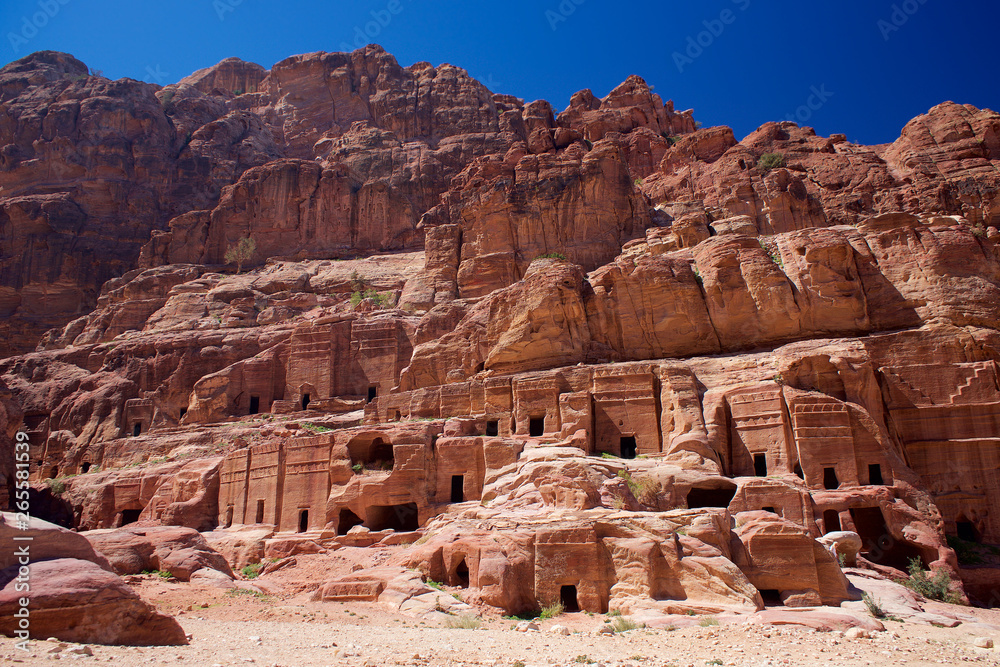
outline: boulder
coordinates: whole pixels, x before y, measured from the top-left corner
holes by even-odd
[[[123,580],[92,562],[70,558],[60,558],[33,563],[30,567],[30,637],[37,639],[55,637],[63,641],[96,644],[139,646],[187,645],[186,633],[174,618],[160,613],[139,598]],[[18,624],[14,614],[19,608],[19,600],[25,594],[17,591],[17,568],[7,568],[0,573],[0,633],[13,637]]]
[[[136,574],[146,571],[165,571],[181,581],[188,581],[193,573],[203,568],[212,569],[233,577],[233,572],[223,556],[211,548],[203,537],[194,529],[178,527],[129,527],[120,529],[93,531],[84,534],[87,540],[101,553],[107,557],[117,574]]]

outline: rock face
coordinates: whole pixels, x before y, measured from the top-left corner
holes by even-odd
[[[188,644],[184,631],[174,618],[157,612],[134,593],[120,578],[91,562],[66,558],[38,562],[31,565],[31,613],[30,636],[35,639],[54,637],[67,642],[137,646],[178,645]],[[16,624],[14,614],[19,608],[18,600],[23,594],[15,590],[16,567],[0,571],[0,581],[5,585],[0,591],[0,632],[13,637]]]
[[[432,617],[439,602],[420,577],[470,589],[464,598],[519,613],[558,601],[592,612],[621,611],[646,619],[673,613],[756,612],[764,607],[857,604],[836,554],[874,576],[900,576],[914,558],[932,570],[970,578],[946,539],[1000,544],[1000,483],[995,476],[1000,420],[1000,260],[996,194],[1000,115],[949,102],[910,122],[894,145],[863,147],[786,123],[769,123],[739,142],[729,128],[701,128],[633,76],[602,100],[584,90],[564,110],[491,93],[455,66],[402,68],[377,46],[351,54],[312,54],[283,60],[269,71],[232,58],[165,88],[86,77],[82,64],[63,54],[38,53],[0,70],[3,242],[0,300],[9,354],[36,346],[22,335],[35,326],[38,350],[0,359],[0,449],[23,427],[30,438],[30,479],[40,507],[67,515],[123,573],[155,568],[230,584],[231,569],[269,558],[419,542],[379,567],[315,582],[316,600],[367,599]],[[246,236],[258,244],[245,274],[221,267],[228,246]],[[112,112],[125,120],[105,145],[84,142],[84,129]],[[111,251],[102,244],[135,209],[140,209],[124,242]],[[111,178],[131,184],[134,199],[123,201]],[[62,176],[52,164],[80,166]]]

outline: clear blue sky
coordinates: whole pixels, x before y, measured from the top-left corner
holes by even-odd
[[[872,144],[893,141],[906,121],[945,99],[1000,110],[1000,89],[997,85],[995,33],[1000,17],[1000,3],[990,1],[898,0],[779,1],[731,0],[625,2],[621,0],[511,0],[485,3],[468,0],[287,0],[281,3],[252,0],[3,0],[0,10],[0,62],[6,63],[40,49],[67,51],[112,78],[127,77],[166,84],[232,55],[268,66],[290,55],[323,50],[332,52],[360,39],[381,44],[405,66],[420,61],[459,64],[494,90],[530,100],[544,98],[561,110],[574,92],[588,87],[601,97],[632,73],[641,75],[666,99],[673,99],[679,109],[693,108],[704,125],[730,124],[740,139],[764,122],[799,114],[822,135],[843,132],[853,141]],[[384,26],[373,22],[372,11],[381,16]],[[705,45],[690,48],[689,38]]]

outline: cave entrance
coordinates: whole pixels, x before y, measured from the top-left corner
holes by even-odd
[[[299,514],[299,520],[298,533],[308,532],[309,520],[309,513],[307,509],[302,509]]]
[[[133,427],[133,437],[136,437],[140,435],[142,431],[142,424],[140,423],[135,423]]]
[[[374,385],[369,386],[367,394],[367,402],[371,403],[373,401],[377,398],[378,388]]]
[[[735,496],[736,492],[736,487],[730,488],[706,489],[694,488],[690,490],[687,496],[688,509],[716,507],[717,508],[727,508]]]
[[[465,501],[464,493],[464,475],[453,475],[451,481],[451,503],[460,503]]]
[[[560,590],[560,602],[561,602],[565,612],[579,612],[580,610],[577,593],[577,587],[574,585],[563,585]]]
[[[754,465],[755,475],[758,477],[766,477],[768,473],[767,466],[766,454],[754,454]]]
[[[871,464],[868,466],[869,474],[869,485],[883,485],[884,483],[882,472],[880,464]]]
[[[499,420],[491,420],[486,422],[486,436],[498,436],[499,430]]]
[[[305,393],[302,397],[301,403],[301,407],[303,411],[307,409],[309,404],[310,404],[311,398],[309,393]]]
[[[776,589],[763,589],[759,591],[765,606],[783,606],[784,604],[780,596],[780,591]]]
[[[823,514],[824,529],[825,533],[838,532],[842,530],[839,512],[836,510],[826,510]]]
[[[968,542],[980,542],[980,537],[974,523],[965,519],[964,517],[960,517],[956,522],[957,537]]]
[[[53,466],[50,471],[49,478],[54,479],[58,477],[58,466]]]
[[[836,473],[836,469],[832,467],[824,468],[824,488],[828,490],[834,490],[839,488],[840,484]]]
[[[623,459],[635,459],[637,455],[637,442],[635,436],[623,436],[620,440],[620,457]]]
[[[796,463],[793,469],[793,473],[801,479],[803,480],[805,479],[803,471],[800,464]]]
[[[470,584],[470,573],[465,558],[463,558],[456,568],[455,577],[458,582],[458,586],[462,588],[468,588]]]
[[[122,510],[122,515],[121,526],[123,526],[134,523],[138,521],[141,514],[142,510],[136,509],[130,509],[126,510]]]
[[[529,436],[534,437],[539,437],[543,435],[545,431],[544,417],[531,417],[529,421]]]
[[[90,462],[85,461],[80,465],[80,470],[81,474],[85,474],[88,473],[91,467],[91,466]]]
[[[914,546],[904,541],[896,539],[892,536],[887,527],[881,510],[878,506],[867,508],[850,508],[850,514],[855,526],[856,531],[862,539],[863,543],[862,555],[871,562],[895,568],[906,572],[910,559],[916,558],[924,563],[921,552]]]
[[[344,508],[340,510],[338,521],[338,526],[337,531],[338,535],[346,535],[352,527],[363,524],[362,519],[349,509]]]
[[[769,507],[764,507],[763,506],[762,511],[769,512],[780,516],[780,514],[775,507],[771,506],[767,506]]]
[[[260,403],[260,398],[257,396],[251,396],[249,406],[249,414],[254,415],[259,413]]]
[[[419,515],[416,503],[381,506],[370,506],[367,511],[367,520],[365,524],[371,531],[376,532],[384,530],[390,530],[400,532],[410,532],[419,529]]]

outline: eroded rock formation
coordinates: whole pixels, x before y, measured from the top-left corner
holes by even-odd
[[[95,79],[64,54],[37,54],[0,70],[4,106],[3,261],[4,327],[32,341],[10,338],[5,352],[36,350],[0,360],[0,449],[20,426],[30,435],[33,491],[68,516],[123,573],[152,568],[231,582],[232,567],[340,548],[415,544],[379,567],[315,582],[316,600],[366,599],[432,614],[438,601],[414,573],[469,590],[464,600],[519,613],[555,602],[593,612],[615,610],[643,618],[672,613],[754,612],[766,605],[834,605],[856,598],[837,555],[871,572],[898,576],[913,560],[975,588],[990,577],[962,567],[947,539],[999,544],[1000,284],[996,195],[1000,115],[948,103],[911,122],[894,144],[867,148],[787,123],[769,123],[739,142],[728,128],[701,128],[633,76],[602,100],[584,90],[559,114],[547,103],[492,94],[456,66],[399,65],[380,48],[350,54],[310,54],[265,69],[232,58],[165,88]],[[131,230],[138,236],[79,271],[67,271],[99,250],[77,248],[21,266],[36,242],[59,244],[89,229],[114,229],[129,211],[99,179],[109,157],[74,134],[90,113],[143,109],[143,140],[130,146],[155,164],[118,174],[151,201]],[[247,235],[258,243],[248,274],[223,266],[226,247]],[[61,125],[31,120],[72,100],[78,110]],[[87,170],[62,177],[44,171],[71,154]]]

